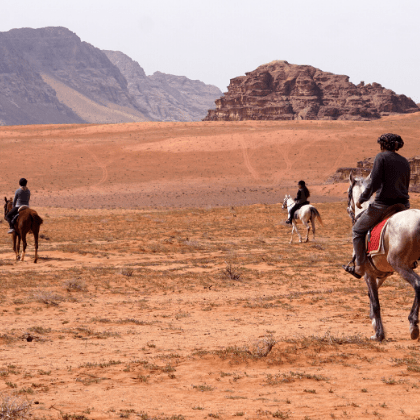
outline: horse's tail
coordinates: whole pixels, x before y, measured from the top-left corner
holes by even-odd
[[[321,218],[320,214],[316,208],[312,206],[311,208],[311,212],[314,218],[315,217],[316,217],[321,225],[322,226],[323,226],[323,222]]]
[[[43,219],[40,217],[36,211],[32,211],[31,214],[32,221],[32,225],[37,225],[38,227],[43,223]]]

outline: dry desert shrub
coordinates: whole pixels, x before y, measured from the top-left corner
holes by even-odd
[[[123,275],[128,277],[132,277],[134,272],[134,270],[130,268],[122,268],[120,272]]]
[[[241,276],[241,272],[239,267],[236,266],[230,262],[225,262],[226,264],[226,266],[224,270],[222,270],[222,274],[226,277],[231,280],[240,280]]]
[[[271,336],[266,336],[268,337],[264,337],[256,342],[249,346],[249,350],[254,356],[259,358],[261,357],[265,357],[269,354],[273,347],[276,343],[276,340]]]
[[[20,397],[14,396],[0,395],[0,420],[13,420],[26,419],[30,415],[31,407],[32,403]]]
[[[63,301],[63,297],[59,295],[56,293],[50,291],[46,291],[38,290],[33,295],[36,301],[44,303],[48,305],[58,305],[59,302]]]
[[[82,280],[78,278],[74,278],[68,280],[63,283],[64,288],[69,292],[76,291],[87,291],[87,288],[86,283]]]

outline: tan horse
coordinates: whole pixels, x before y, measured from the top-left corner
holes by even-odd
[[[310,228],[309,221],[312,226],[313,235],[313,239],[315,239],[315,231],[316,233],[315,224],[315,219],[317,218],[322,227],[323,223],[321,217],[317,209],[313,205],[308,204],[303,206],[295,212],[295,217],[292,221],[292,230],[290,242],[291,244],[293,240],[293,234],[295,230],[298,235],[300,241],[298,242],[302,242],[302,238],[297,228],[296,220],[301,220],[307,230],[305,242],[308,242]],[[290,195],[286,195],[283,202],[282,209],[288,208],[289,213],[292,207],[294,206],[295,202]]]
[[[384,228],[384,254],[373,256],[373,263],[366,272],[364,276],[367,285],[370,302],[370,316],[375,334],[370,338],[380,341],[384,339],[385,335],[381,318],[378,289],[389,275],[396,272],[414,288],[415,294],[413,306],[409,315],[410,333],[412,339],[417,339],[419,335],[419,326],[420,276],[414,270],[420,257],[420,209],[409,209],[397,213],[390,217]],[[354,224],[361,212],[365,210],[370,202],[362,203],[362,209],[358,209],[355,205],[367,184],[365,178],[356,178],[350,173],[350,186],[348,192],[348,212]]]
[[[43,221],[36,211],[27,207],[20,210],[18,219],[14,225],[14,233],[12,234],[13,244],[13,249],[16,255],[16,260],[24,261],[27,244],[26,235],[31,232],[33,233],[35,246],[35,252],[34,263],[37,263],[38,259],[38,241],[40,226],[43,222]],[[8,200],[5,196],[4,217],[6,218],[7,213],[13,208],[13,199]],[[23,247],[22,255],[19,257],[20,249],[20,243],[22,239]]]

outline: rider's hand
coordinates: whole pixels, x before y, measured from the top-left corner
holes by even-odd
[[[356,204],[357,208],[362,209],[362,203],[361,205],[360,201],[356,201],[358,202]]]

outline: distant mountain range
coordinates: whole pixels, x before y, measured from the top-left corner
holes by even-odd
[[[214,101],[223,94],[217,87],[183,77],[157,72],[151,76],[147,76],[139,64],[121,52],[102,51],[86,42],[82,42],[76,34],[63,27],[49,27],[40,29],[14,29],[7,32],[0,32],[0,125],[9,125],[77,123],[112,123],[142,121],[198,121],[204,118],[209,108],[214,107]]]

